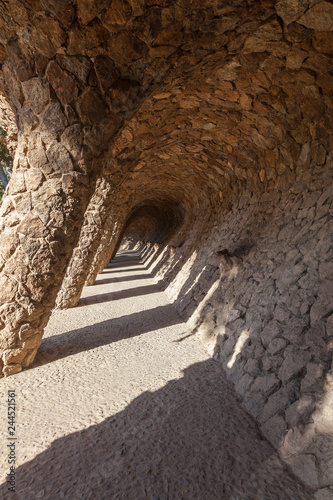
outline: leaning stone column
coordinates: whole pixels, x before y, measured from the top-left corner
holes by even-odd
[[[94,285],[96,277],[99,271],[101,258],[106,248],[109,247],[114,229],[113,228],[104,229],[103,235],[100,241],[98,248],[96,252],[91,266],[87,275],[85,285]],[[116,223],[115,226],[116,228]]]
[[[98,274],[102,272],[103,270],[108,264],[115,254],[115,248],[121,232],[122,226],[119,221],[114,224],[113,229],[107,234],[104,244],[101,240],[101,245],[96,253],[96,257],[87,276],[86,285],[92,285],[94,284]]]
[[[89,271],[102,238],[106,221],[109,213],[113,195],[113,188],[111,180],[107,177],[102,177],[97,183],[95,192],[91,200],[84,218],[84,222],[82,227],[78,244],[74,251],[69,265],[60,291],[57,297],[56,304],[56,309],[64,309],[76,306],[79,300]]]
[[[14,162],[13,175],[2,202],[0,212],[0,373],[6,375],[15,374],[32,363],[53,307],[74,247],[77,243],[87,206],[95,188],[96,180],[100,174],[102,162],[97,157],[101,150],[102,135],[96,137],[96,130],[101,119],[107,121],[103,100],[89,87],[81,97],[77,98],[77,85],[75,79],[60,68],[55,62],[51,61],[46,68],[45,77],[34,76],[34,71],[26,62],[19,79],[12,62],[5,62],[2,68],[4,79],[12,93],[11,100],[18,117],[18,145]],[[75,98],[79,117],[70,105]]]
[[[63,113],[59,102],[54,100],[50,103],[48,85],[39,78],[34,78],[23,85],[30,107],[28,118],[22,118],[18,150],[16,155],[13,175],[2,204],[0,214],[0,293],[1,367],[5,376],[15,373],[31,363],[40,344],[44,328],[47,323],[73,249],[77,241],[85,210],[94,189],[95,178],[97,173],[94,169],[90,150],[83,145],[80,125],[69,126],[67,119]],[[61,138],[70,136],[75,148],[80,151],[80,170],[77,169]],[[93,168],[87,169],[88,164]]]

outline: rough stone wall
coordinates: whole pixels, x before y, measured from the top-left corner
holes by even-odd
[[[112,196],[114,192],[113,182],[106,176],[102,176],[97,182],[94,195],[93,195],[85,213],[84,221],[81,230],[78,244],[74,250],[69,264],[66,271],[66,275],[63,281],[61,289],[57,295],[56,306],[57,310],[75,306],[79,300],[89,270],[91,266],[101,239],[103,232],[109,213],[107,208],[112,202]]]
[[[207,12],[201,2],[179,2],[175,5],[150,6],[139,2],[122,2],[116,9],[109,2],[90,5],[83,1],[64,2],[4,0],[0,5],[0,89],[11,103],[18,124],[18,142],[12,179],[1,207],[0,308],[0,342],[2,375],[13,374],[30,365],[33,360],[75,246],[78,242],[85,211],[94,192],[96,182],[112,153],[115,136],[149,93],[175,67],[181,72],[191,55],[191,65],[209,52],[209,48],[196,51],[210,38],[217,39],[216,23],[211,22],[217,13],[217,24],[222,21],[216,1]],[[118,171],[117,165],[112,164],[110,174]],[[123,162],[121,167],[126,174],[126,167]]]
[[[332,433],[330,418],[331,295],[332,289],[331,260],[333,84],[332,69],[333,5],[325,0],[231,1],[203,0],[103,2],[98,3],[3,0],[0,4],[0,86],[15,113],[18,127],[18,142],[13,175],[0,213],[0,330],[1,368],[4,375],[14,374],[32,362],[65,274],[71,283],[92,279],[117,249],[125,232],[144,243],[143,258],[161,277],[175,304],[216,359],[221,361],[244,401],[244,405],[258,420],[262,429],[302,479],[322,491],[332,483],[329,443]],[[117,190],[112,200],[101,188],[108,175]],[[324,499],[331,491],[317,493]],[[67,280],[62,291],[69,292]]]
[[[119,238],[119,234],[121,230],[121,226],[117,217],[112,213],[107,221],[98,247],[96,252],[92,263],[87,275],[86,281],[85,285],[94,285],[97,275],[102,272],[107,265],[110,261],[112,257],[114,252],[114,248]]]
[[[167,292],[177,308],[203,342],[213,357],[221,363],[243,399],[243,406],[258,420],[262,432],[282,454],[298,476],[307,484],[316,488],[324,488],[333,484],[332,469],[333,430],[332,423],[333,395],[333,369],[332,362],[333,340],[333,270],[332,266],[333,190],[330,178],[333,172],[333,153],[326,156],[322,179],[315,178],[306,188],[301,168],[295,182],[284,192],[276,190],[261,193],[245,192],[231,211],[223,215],[211,235],[201,240],[201,245],[189,256],[184,248],[174,249],[172,257],[158,270]],[[306,146],[307,156],[299,158],[310,163],[310,149]]]

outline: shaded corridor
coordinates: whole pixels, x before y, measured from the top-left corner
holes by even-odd
[[[5,482],[6,466],[2,469],[0,497],[6,499],[127,499],[131,500],[156,499],[160,500],[197,499],[311,499],[311,495],[288,472],[269,443],[261,436],[253,419],[243,410],[231,384],[227,380],[220,365],[207,357],[197,339],[187,333],[186,326],[162,292],[140,295],[134,292],[141,288],[157,286],[151,278],[121,282],[131,268],[135,279],[148,272],[142,265],[137,272],[138,260],[122,256],[111,263],[116,281],[105,284],[104,275],[111,269],[106,269],[94,286],[85,288],[82,300],[90,299],[84,306],[54,313],[33,367],[2,382],[2,389],[15,388],[18,398],[19,466],[17,470],[17,489],[15,495],[8,492]],[[95,295],[119,293],[124,289],[134,291],[123,298],[114,301],[92,302]]]

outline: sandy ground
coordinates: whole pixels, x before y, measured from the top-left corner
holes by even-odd
[[[243,409],[230,383],[226,380],[221,366],[209,358],[196,338],[189,335],[185,324],[141,263],[138,254],[122,251],[98,278],[95,285],[85,288],[78,307],[53,313],[34,365],[28,370],[0,381],[1,396],[1,499],[128,499],[132,500],[207,499],[308,499],[313,498],[289,473],[267,441],[261,437],[253,420]],[[8,447],[7,410],[7,393],[9,389],[16,391],[15,466],[16,493],[7,490],[6,477],[9,471]]]

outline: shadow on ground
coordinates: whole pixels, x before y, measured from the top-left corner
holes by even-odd
[[[111,319],[89,326],[43,339],[34,361],[30,369],[82,352],[125,339],[174,325],[184,323],[171,305],[166,305],[143,311],[129,315]]]
[[[90,297],[82,298],[80,300],[76,307],[98,303],[118,300],[141,296],[154,293],[161,293],[161,290],[156,283],[155,285],[150,285],[122,290],[120,291],[101,294],[97,294]]]
[[[135,275],[123,277],[115,278],[111,278],[101,279],[97,278],[94,284],[95,285],[88,285],[90,286],[107,284],[118,283],[133,281],[152,278],[151,274],[143,274],[139,275]]]
[[[211,359],[191,366],[185,370],[183,378],[170,381],[167,385],[153,393],[147,391],[135,399],[122,411],[99,424],[56,440],[49,448],[16,470],[17,488],[15,496],[7,491],[7,484],[0,485],[0,499],[44,499],[53,500],[66,499],[191,500],[196,499],[205,500],[224,499],[243,500],[258,499],[309,500],[314,497],[298,484],[282,464],[271,446],[261,436],[254,422],[241,407],[230,384],[225,379],[220,366]]]
[[[128,266],[131,268],[127,269],[123,269],[122,266],[117,267],[119,268],[114,267],[112,268],[108,267],[103,270],[103,274],[108,273],[131,272],[136,271],[140,271],[147,270],[143,265],[140,267],[134,267]]]
[[[117,268],[130,267],[139,264],[143,264],[142,260],[140,256],[134,252],[129,252],[128,254],[124,255],[119,254],[109,263],[107,267],[110,268]]]

